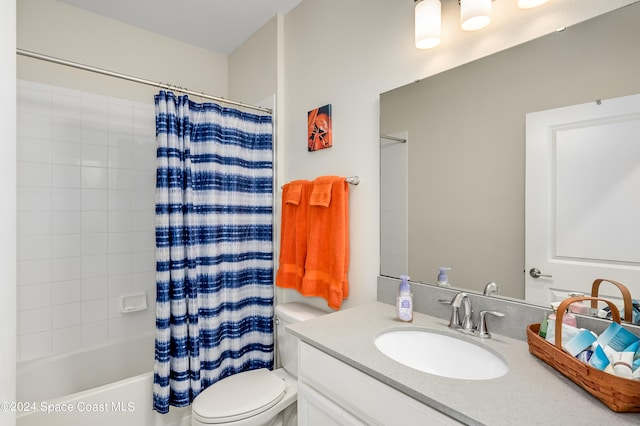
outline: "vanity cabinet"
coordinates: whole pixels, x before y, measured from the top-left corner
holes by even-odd
[[[457,421],[427,406],[323,352],[301,341],[299,345],[298,400],[298,421],[300,426],[356,425],[460,425]]]

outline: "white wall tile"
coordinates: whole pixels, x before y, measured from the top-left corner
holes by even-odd
[[[51,92],[52,96],[51,100],[52,104],[51,112],[52,116],[69,119],[75,119],[79,120],[81,117],[82,108],[81,101],[81,92],[73,89],[58,87],[52,87]]]
[[[155,233],[147,231],[145,232],[132,232],[132,242],[130,245],[131,251],[136,252],[150,252],[154,253],[155,241]]]
[[[81,188],[81,178],[80,167],[73,165],[51,165],[51,186],[57,188]]]
[[[34,138],[50,140],[52,135],[52,119],[50,115],[39,114],[27,112],[19,112],[17,120],[17,134],[19,138]]]
[[[147,104],[139,102],[134,102],[132,105],[133,117],[133,121],[132,126],[134,127],[134,131],[141,130],[147,133],[151,130],[153,135],[155,138],[155,105],[151,103]]]
[[[77,325],[72,327],[66,327],[52,330],[52,349],[54,353],[72,352],[81,348],[82,346],[82,341],[81,326]]]
[[[82,328],[82,343],[83,347],[88,347],[100,345],[107,343],[109,339],[108,326],[108,321],[103,321],[91,323],[83,323]]]
[[[153,211],[155,207],[155,191],[151,189],[145,190],[135,190],[133,193],[133,202],[132,209],[140,211]]]
[[[83,166],[81,172],[81,176],[82,188],[101,189],[107,189],[108,185],[108,172],[107,168],[103,167],[89,167]]]
[[[130,127],[123,126],[111,124],[109,126],[109,134],[108,138],[110,147],[116,147],[121,148],[132,149],[134,145],[133,140],[133,129]]]
[[[42,357],[51,353],[52,349],[52,342],[51,331],[47,331],[36,333],[19,335],[18,340],[18,359],[23,360]]]
[[[107,275],[107,266],[108,264],[107,255],[93,255],[89,256],[82,256],[82,278],[84,279],[89,278],[102,277]]]
[[[51,214],[48,212],[18,212],[18,234],[22,236],[35,235],[47,235],[51,233]]]
[[[51,284],[51,290],[52,294],[51,301],[51,305],[61,305],[80,302],[81,300],[81,286],[82,282],[79,280],[67,281],[55,282]]]
[[[135,273],[134,271],[133,278],[133,291],[136,292],[140,291],[147,293],[147,302],[153,307],[156,297],[156,280],[155,269],[154,271],[150,271]]]
[[[27,236],[20,236],[18,239],[18,260],[38,260],[51,258],[52,251],[51,250],[51,236],[47,235],[31,235]]]
[[[81,324],[81,303],[72,303],[70,304],[52,306],[51,321],[52,329],[67,327]]]
[[[82,234],[81,239],[82,255],[86,256],[93,255],[99,255],[108,253],[108,240],[111,233],[100,233],[96,234]]]
[[[81,145],[80,143],[61,140],[55,140],[51,142],[51,156],[53,164],[81,165]]]
[[[23,310],[47,307],[51,305],[51,290],[52,292],[51,284],[45,283],[46,284],[24,285],[18,286],[18,310]]]
[[[81,159],[82,166],[97,167],[108,167],[108,147],[104,145],[97,145],[83,144],[81,151],[82,156]]]
[[[129,212],[132,210],[133,204],[133,191],[130,190],[110,189],[108,191],[108,205],[110,211]]]
[[[146,231],[155,232],[155,217],[154,206],[146,211],[144,210],[133,211],[131,216],[132,222],[132,231]]]
[[[32,162],[45,163],[49,164],[51,161],[51,142],[49,139],[45,139],[25,137],[20,137],[18,141],[17,154],[18,161]]]
[[[108,151],[108,164],[110,168],[132,169],[132,148],[124,147],[119,147],[109,146]]]
[[[132,229],[132,214],[127,211],[110,211],[108,217],[108,227],[110,232],[130,232]]]
[[[51,211],[78,211],[81,207],[81,193],[80,189],[74,188],[51,188]]]
[[[133,147],[141,150],[150,151],[153,157],[155,158],[156,150],[156,142],[155,131],[153,127],[147,128],[133,128]]]
[[[34,187],[20,187],[18,193],[17,199],[18,209],[20,211],[43,212],[51,210],[52,197],[50,188]]]
[[[67,234],[65,235],[56,235],[52,236],[52,250],[51,257],[54,259],[58,258],[77,257],[81,256],[81,236],[78,234]]]
[[[42,114],[49,115],[51,112],[51,91],[48,87],[22,86],[18,85],[16,94],[17,98],[17,104],[19,112]]]
[[[108,99],[101,95],[83,92],[81,95],[81,101],[82,109],[81,116],[83,121],[107,125],[109,118]]]
[[[17,274],[19,285],[23,285],[47,283],[51,281],[52,277],[52,270],[51,259],[43,259],[41,260],[36,260],[18,261],[17,264],[18,269]]]
[[[108,208],[108,193],[106,189],[82,189],[81,194],[81,211],[106,211]]]
[[[128,169],[110,168],[108,171],[108,188],[111,189],[121,189],[119,190],[131,189],[135,186],[134,177],[134,173],[132,170]]]
[[[82,142],[88,144],[95,145],[108,146],[108,125],[105,123],[101,123],[93,121],[82,121]]]
[[[104,321],[108,319],[108,300],[104,298],[100,299],[88,300],[82,302],[82,323],[88,323],[100,321]]]
[[[52,314],[50,306],[45,308],[41,308],[25,310],[18,310],[18,322],[19,334],[25,334],[36,333],[51,330],[51,325]]]
[[[76,280],[81,278],[81,257],[73,257],[71,258],[60,258],[51,260],[51,280],[55,282]]]
[[[81,212],[77,211],[69,211],[65,212],[51,212],[51,220],[52,234],[66,234],[81,233]]]
[[[132,251],[133,239],[133,234],[129,232],[110,232],[108,235],[108,253],[112,254],[123,253],[129,253]]]
[[[52,141],[80,143],[82,139],[82,122],[78,119],[57,117],[53,117],[52,120],[51,137]]]
[[[123,275],[132,274],[133,270],[133,256],[129,253],[125,253],[121,254],[108,254],[108,275]]]
[[[133,104],[130,102],[115,98],[108,98],[108,116],[110,125],[122,126],[131,129],[133,125]]]
[[[133,292],[133,275],[108,275],[108,297],[113,298],[118,297],[123,294],[127,294]],[[118,317],[120,315],[118,309],[117,313]]]
[[[156,158],[155,151],[151,150],[132,149],[132,168],[139,170],[155,170]]]
[[[83,211],[81,214],[81,231],[83,234],[94,233],[101,233],[108,232],[109,229],[111,229],[109,225],[109,214],[105,211]]]
[[[89,346],[152,331],[154,327],[154,309],[126,316],[119,312],[119,295],[141,290],[147,292],[150,304],[155,298],[155,118],[153,102],[139,103],[37,83],[18,81],[18,118],[19,191],[18,200],[18,307],[19,360]]]
[[[134,190],[150,190],[155,196],[156,184],[156,172],[155,165],[153,170],[133,170],[133,182],[132,186]]]
[[[155,255],[155,251],[151,250],[141,252],[136,252],[132,254],[134,265],[133,271],[138,272],[155,271],[156,267]]]
[[[17,164],[18,174],[17,182],[20,187],[30,186],[43,187],[47,188],[50,186],[51,178],[51,166],[47,164],[26,162],[20,162]]]
[[[108,296],[108,282],[107,277],[101,276],[102,277],[91,278],[87,278],[82,280],[82,300],[84,301],[98,299],[102,299],[106,300]]]

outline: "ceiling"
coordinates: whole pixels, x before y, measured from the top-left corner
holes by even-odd
[[[240,45],[273,17],[278,14],[286,14],[303,0],[131,0],[58,0],[68,4],[96,14],[216,52],[227,55]]]

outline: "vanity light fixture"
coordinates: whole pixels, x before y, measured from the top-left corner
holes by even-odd
[[[441,4],[440,0],[415,0],[415,46],[419,49],[427,49],[432,48],[440,44],[441,30]]]
[[[414,0],[415,6],[415,46],[419,49],[430,49],[440,44],[441,40],[442,18],[442,8],[440,0]],[[460,7],[460,24],[462,29],[466,31],[473,31],[481,29],[487,26],[491,21],[491,12],[493,0],[457,0]],[[528,9],[536,7],[548,2],[550,0],[517,0],[518,7],[522,9]]]
[[[460,14],[461,28],[466,31],[473,31],[481,29],[487,26],[491,21],[491,12],[492,0],[459,0],[460,8]]]

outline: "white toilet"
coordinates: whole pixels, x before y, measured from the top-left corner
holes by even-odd
[[[298,339],[285,330],[286,325],[310,319],[325,314],[325,312],[302,303],[293,302],[279,305],[275,309],[276,322],[277,350],[283,367],[272,371],[265,369],[253,370],[233,375],[211,385],[197,396],[192,403],[191,426],[199,426],[217,424],[239,426],[262,426],[293,425],[297,424],[296,406],[297,394],[297,371]]]

